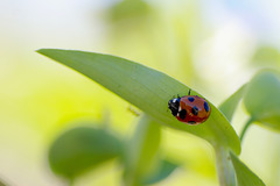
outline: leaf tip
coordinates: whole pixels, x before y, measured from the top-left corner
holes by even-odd
[[[41,48],[34,51],[40,54],[45,55],[45,53],[47,50],[51,50],[52,49],[45,48]]]

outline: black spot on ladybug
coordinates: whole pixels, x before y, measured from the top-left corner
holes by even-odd
[[[198,115],[198,109],[195,105],[193,108],[192,106],[192,112],[195,116]]]
[[[205,100],[204,105],[204,110],[205,108],[206,112],[209,112],[210,108],[209,110],[209,106],[207,102]]]
[[[188,121],[189,124],[196,124],[196,122],[194,121]]]
[[[191,103],[192,102],[196,99],[192,97],[188,97],[188,99]]]
[[[182,109],[179,113],[179,116],[182,120],[186,118],[187,112],[184,108],[183,111]]]

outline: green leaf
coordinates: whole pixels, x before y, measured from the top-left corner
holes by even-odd
[[[116,21],[130,20],[134,20],[134,21],[136,20],[132,18],[142,18],[150,13],[150,9],[149,5],[146,1],[140,0],[123,0],[125,1],[121,1],[116,4],[111,8],[110,13],[111,20]],[[128,26],[124,24],[123,24],[123,26]]]
[[[125,165],[126,165],[124,178],[125,178],[126,185],[141,185],[142,180],[149,175],[156,169],[158,161],[158,152],[161,139],[161,130],[160,125],[153,120],[151,120],[148,116],[144,115],[140,120],[131,139],[129,139],[128,144],[125,155]]]
[[[231,154],[231,158],[233,165],[235,169],[238,185],[239,186],[265,186],[264,182],[254,173],[242,162],[239,159],[239,158],[232,153]]]
[[[65,133],[58,137],[51,146],[49,152],[49,162],[52,169],[55,173],[63,176],[70,179],[70,180],[78,176],[88,170],[104,162],[116,157],[121,154],[122,146],[120,140],[107,131],[102,129],[97,129],[89,127],[78,127],[80,128],[75,128],[65,132]]]
[[[259,66],[264,67],[264,66],[272,68],[279,68],[280,57],[280,53],[278,49],[274,47],[270,46],[260,46],[255,52],[255,53],[252,60],[250,61],[253,63],[254,67],[257,66]]]
[[[167,126],[191,133],[204,139],[211,143],[215,148],[218,146],[223,146],[230,149],[238,154],[240,151],[240,143],[237,135],[223,114],[212,104],[210,104],[212,110],[211,115],[207,121],[203,124],[195,126],[191,126],[178,121],[167,110],[167,103],[174,95],[186,95],[190,88],[165,74],[137,63],[121,58],[113,56],[81,51],[50,49],[41,49],[38,52],[74,69],[90,78],[118,95],[136,106],[161,123]],[[195,91],[192,90],[192,94],[202,96]]]
[[[277,72],[269,70],[263,70],[254,76],[248,85],[246,93],[244,97],[244,104],[252,119],[250,120],[257,122],[261,125],[275,130],[280,131],[280,101],[279,97],[280,93],[280,86],[279,75]]]
[[[154,184],[163,180],[170,176],[178,167],[178,165],[171,162],[167,160],[162,160],[159,167],[159,170],[156,171],[155,174],[153,174],[144,180],[143,184],[147,185],[152,184]]]
[[[229,121],[231,121],[236,108],[241,99],[243,98],[244,94],[247,84],[245,84],[241,87],[233,94],[220,105],[219,108],[222,111]]]

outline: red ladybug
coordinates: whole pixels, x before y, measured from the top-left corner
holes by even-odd
[[[189,95],[181,97],[179,97],[169,100],[168,104],[168,108],[172,111],[171,112],[179,121],[194,125],[202,123],[207,120],[211,112],[211,109],[209,103],[204,99],[198,96],[190,95],[190,91],[189,90]]]

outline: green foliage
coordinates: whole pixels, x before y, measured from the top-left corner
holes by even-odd
[[[274,68],[279,68],[280,60],[280,53],[278,49],[271,46],[269,46],[261,45],[256,51],[254,56],[253,57],[252,61],[254,65],[257,65],[262,67],[264,66]]]
[[[250,169],[233,154],[231,152],[231,157],[233,164],[234,167],[236,171],[236,175],[238,184],[238,186],[265,186],[265,185],[261,179],[257,177],[257,175],[253,173]]]
[[[238,154],[240,151],[240,145],[238,137],[226,118],[224,116],[214,105],[210,103],[212,110],[211,116],[209,118],[204,124],[196,126],[192,126],[184,124],[176,120],[170,113],[166,111],[167,107],[167,102],[175,95],[186,95],[189,90],[187,86],[170,77],[165,74],[137,63],[121,58],[113,56],[87,52],[69,50],[47,49],[41,49],[38,52],[53,59],[78,71],[87,76],[136,106],[152,117],[158,122],[167,126],[191,133],[200,137],[206,140],[212,144],[214,148],[219,146],[223,146],[233,151]],[[196,92],[192,89],[192,94],[197,95],[201,95]]]
[[[167,110],[167,101],[176,95],[186,95],[190,88],[165,74],[137,63],[121,58],[113,56],[95,53],[70,50],[46,49],[41,49],[38,52],[65,65],[70,67],[90,78],[139,108],[148,114],[143,116],[138,125],[133,136],[126,143],[121,145],[118,143],[115,145],[120,147],[124,146],[122,153],[116,150],[108,151],[111,156],[107,158],[98,160],[101,162],[124,153],[122,158],[124,165],[124,181],[126,185],[132,185],[137,186],[155,183],[169,176],[178,166],[166,160],[161,159],[159,154],[160,134],[160,127],[157,123],[191,133],[208,141],[214,148],[216,153],[220,184],[222,185],[236,185],[235,180],[235,175],[239,186],[246,185],[264,185],[262,181],[235,156],[240,153],[240,142],[238,137],[228,121],[232,119],[235,110],[242,97],[246,108],[251,115],[254,121],[258,121],[267,126],[278,129],[279,113],[279,100],[274,99],[280,92],[280,86],[277,74],[270,71],[264,71],[258,74],[247,84],[243,86],[220,106],[221,111],[209,102],[212,109],[211,117],[203,124],[195,126],[186,125],[176,120]],[[89,167],[85,166],[84,167],[69,171],[69,165],[74,161],[72,159],[64,164],[61,157],[62,165],[55,163],[60,158],[54,157],[50,162],[54,171],[69,177],[75,176]],[[71,153],[78,151],[75,148],[70,154],[60,147],[65,145],[60,142],[55,151],[51,149],[50,154],[57,151],[62,157],[68,155],[72,158]],[[91,149],[102,148],[92,141],[87,148]],[[64,141],[65,144],[67,140],[72,143],[79,139],[71,138]],[[95,165],[98,158],[93,158],[90,165]],[[192,94],[201,96],[196,91],[192,90]],[[249,179],[244,179],[246,174]],[[109,139],[113,140],[112,135]],[[101,137],[96,133],[94,135]],[[75,163],[71,166],[77,166]],[[107,151],[105,147],[105,155]],[[83,159],[81,155],[79,158]]]
[[[241,87],[233,94],[219,106],[219,109],[222,111],[229,121],[231,121],[234,113],[238,104],[243,97],[244,95],[245,89],[247,84],[246,84]]]
[[[161,139],[161,132],[160,125],[146,116],[143,116],[137,126],[133,135],[125,141],[119,139],[108,131],[101,128],[83,127],[79,127],[68,130],[57,138],[50,147],[49,154],[49,162],[52,169],[55,173],[66,178],[71,182],[76,178],[87,171],[95,168],[99,165],[117,157],[124,168],[124,181],[127,186],[131,185],[135,186],[146,185],[161,181],[170,175],[178,166],[166,160],[162,160],[159,153],[159,147]]]
[[[122,144],[120,140],[116,137],[107,131],[103,129],[97,129],[90,127],[78,127],[80,128],[75,128],[68,131],[63,134],[56,139],[51,146],[49,152],[49,162],[51,167],[54,172],[67,178],[71,180],[76,177],[88,170],[93,168],[100,164],[112,159],[120,155],[122,151]]]
[[[156,167],[158,157],[158,153],[161,137],[161,133],[159,124],[158,124],[146,116],[143,116],[140,121],[132,137],[128,142],[127,148],[125,153],[126,157],[125,160],[126,164],[125,173],[125,180],[128,185],[139,185],[143,179],[154,171],[153,169]]]
[[[144,185],[147,185],[156,183],[160,181],[161,181],[166,178],[177,168],[178,168],[178,165],[173,163],[167,160],[161,160],[159,166],[158,165],[158,170],[156,171],[145,179],[143,182]]]
[[[124,180],[126,185],[131,185],[135,186],[140,185],[146,185],[158,182],[164,179],[170,175],[178,166],[166,160],[162,160],[159,151],[160,144],[161,138],[161,129],[160,125],[150,118],[148,116],[144,115],[140,120],[131,138],[132,139],[128,139],[124,154],[125,154],[124,159],[125,170],[124,173]]]
[[[110,11],[110,18],[114,21],[121,21],[125,19],[131,19],[143,16],[145,16],[150,12],[150,8],[148,4],[145,1],[141,0],[124,0],[114,6],[112,8]]]
[[[248,85],[247,90],[244,97],[244,104],[248,112],[251,116],[251,122],[258,122],[262,126],[275,130],[280,131],[280,99],[278,98],[280,94],[280,88],[279,73],[273,71],[267,70],[263,70],[254,76]]]

